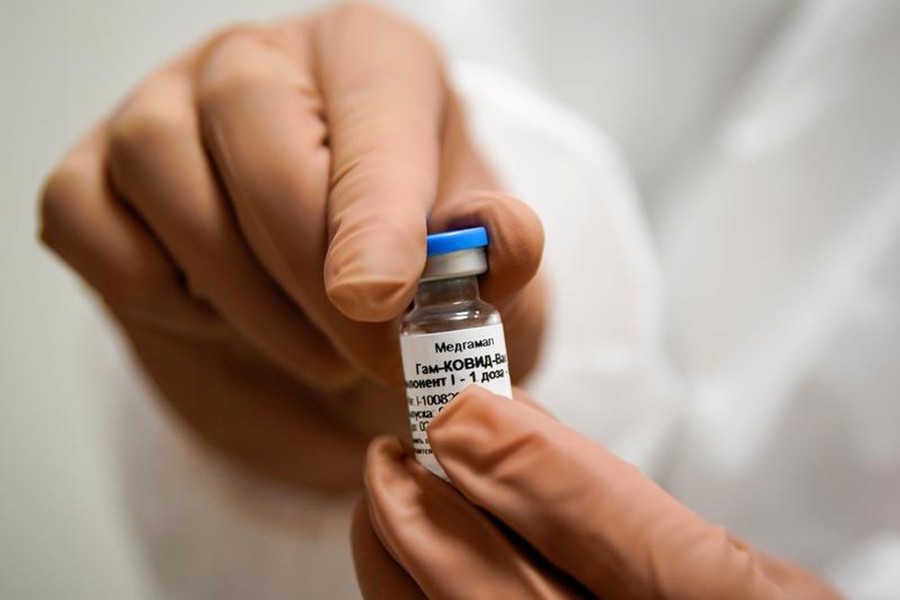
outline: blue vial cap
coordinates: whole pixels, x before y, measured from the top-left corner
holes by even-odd
[[[427,255],[428,257],[446,254],[458,251],[489,246],[487,230],[483,227],[471,228],[434,234],[427,236]]]

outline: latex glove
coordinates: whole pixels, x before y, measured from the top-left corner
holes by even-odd
[[[484,598],[559,598],[776,599],[836,599],[837,593],[802,568],[767,556],[700,518],[630,465],[533,406],[505,399],[470,385],[432,422],[429,432],[432,448],[459,491],[424,470],[396,438],[378,438],[369,449],[366,474],[367,504],[361,504],[353,525],[354,558],[363,595],[368,599],[385,598],[479,599]]]
[[[426,227],[436,231],[479,223],[490,228],[490,273],[483,282],[483,295],[499,305],[509,323],[514,379],[534,365],[543,316],[541,287],[533,283],[544,241],[540,223],[527,206],[494,190],[498,185],[470,142],[459,105],[447,86],[440,56],[430,41],[414,27],[370,6],[346,5],[322,13],[265,26],[240,26],[224,31],[180,56],[140,83],[122,104],[64,158],[48,179],[42,198],[42,239],[95,288],[123,328],[164,400],[202,439],[258,473],[325,490],[351,488],[360,484],[365,446],[374,433],[407,430],[396,321],[409,305],[424,264]]]

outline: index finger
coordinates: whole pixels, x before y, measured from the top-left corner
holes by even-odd
[[[333,11],[324,21],[319,37],[320,76],[332,152],[328,207],[329,248],[325,266],[325,284],[330,299],[344,314],[357,321],[384,321],[400,315],[411,300],[425,263],[426,220],[437,195],[441,134],[446,92],[440,55],[428,39],[410,25],[378,9],[361,5],[349,5]]]

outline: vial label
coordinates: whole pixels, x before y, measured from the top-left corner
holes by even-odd
[[[504,333],[502,324],[435,333],[401,336],[401,349],[412,438],[416,457],[426,468],[444,479],[448,479],[433,454],[427,435],[427,428],[433,418],[468,384],[477,384],[497,394],[512,398],[512,388],[509,374]]]

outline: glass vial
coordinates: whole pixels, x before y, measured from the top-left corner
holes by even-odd
[[[432,472],[446,480],[447,476],[433,455],[427,435],[427,428],[431,421],[468,384],[478,384],[495,393],[511,398],[512,392],[503,327],[498,310],[479,297],[477,276],[487,271],[486,248],[489,244],[486,228],[478,227],[427,236],[428,260],[415,297],[413,308],[404,319],[400,335],[401,349],[413,446],[417,460]]]

